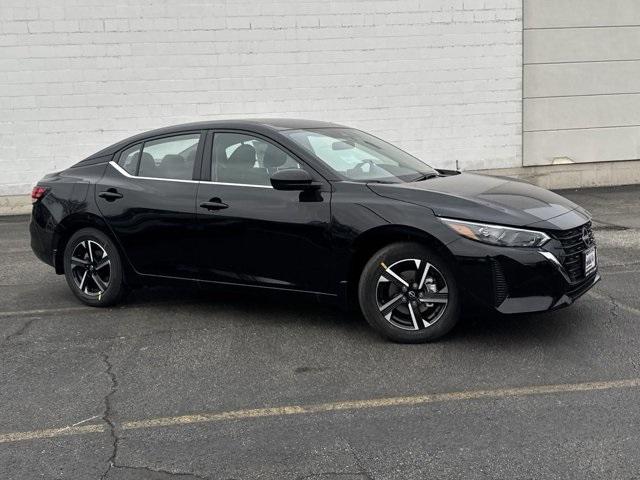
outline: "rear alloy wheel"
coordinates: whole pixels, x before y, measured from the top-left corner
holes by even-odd
[[[70,238],[66,246],[64,258],[65,276],[70,287],[74,294],[85,303],[92,306],[108,306],[118,302],[123,292],[123,281],[121,261],[117,250],[111,239],[99,230],[87,228],[78,231]]]
[[[375,254],[364,268],[359,285],[359,297],[361,308],[368,323],[385,336],[395,341],[410,343],[419,343],[437,339],[450,331],[457,321],[459,314],[458,292],[453,274],[449,266],[437,255],[419,244],[407,243],[398,243],[387,246]]]

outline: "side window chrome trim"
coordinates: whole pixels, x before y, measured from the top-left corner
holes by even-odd
[[[151,180],[164,181],[176,182],[187,183],[198,183],[198,181],[191,180],[175,179],[162,178],[139,176],[131,175],[119,165],[111,160],[109,164],[116,169],[119,173],[128,178],[137,179]]]
[[[230,183],[209,181],[175,179],[162,178],[139,176],[131,175],[119,165],[113,161],[110,161],[109,164],[114,168],[122,175],[128,178],[135,179],[175,182],[186,183],[222,185],[230,186],[234,186],[258,188],[273,189],[273,187],[269,185],[258,185],[234,183]]]
[[[232,183],[224,182],[204,181],[200,181],[197,183],[208,184],[217,185],[232,186],[249,187],[254,188],[273,189],[273,187],[269,185],[258,185],[250,184]]]

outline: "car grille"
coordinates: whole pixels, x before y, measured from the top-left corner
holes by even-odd
[[[567,273],[572,283],[576,283],[585,279],[584,264],[584,258],[583,254],[586,250],[595,245],[595,239],[593,233],[591,222],[576,228],[560,232],[555,232],[552,236],[560,241],[564,252],[564,256],[561,262]]]

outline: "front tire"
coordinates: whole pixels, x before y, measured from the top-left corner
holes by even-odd
[[[87,305],[98,307],[110,306],[118,302],[124,293],[123,270],[120,255],[113,241],[101,231],[91,228],[84,228],[73,234],[66,245],[64,253],[64,269],[67,282],[74,295]]]
[[[374,254],[364,267],[359,283],[358,294],[360,306],[366,320],[377,331],[390,340],[403,343],[421,343],[435,340],[447,334],[456,324],[460,315],[460,298],[454,274],[451,266],[432,250],[416,243],[403,242],[388,245]]]

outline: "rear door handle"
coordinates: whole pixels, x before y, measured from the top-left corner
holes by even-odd
[[[229,206],[228,204],[224,203],[218,198],[214,198],[209,201],[203,202],[200,205],[200,207],[211,211],[218,210],[220,210],[228,208]]]
[[[118,199],[123,198],[123,195],[116,190],[114,189],[108,189],[110,190],[100,192],[98,195],[99,197],[103,198],[108,201],[113,201]]]

